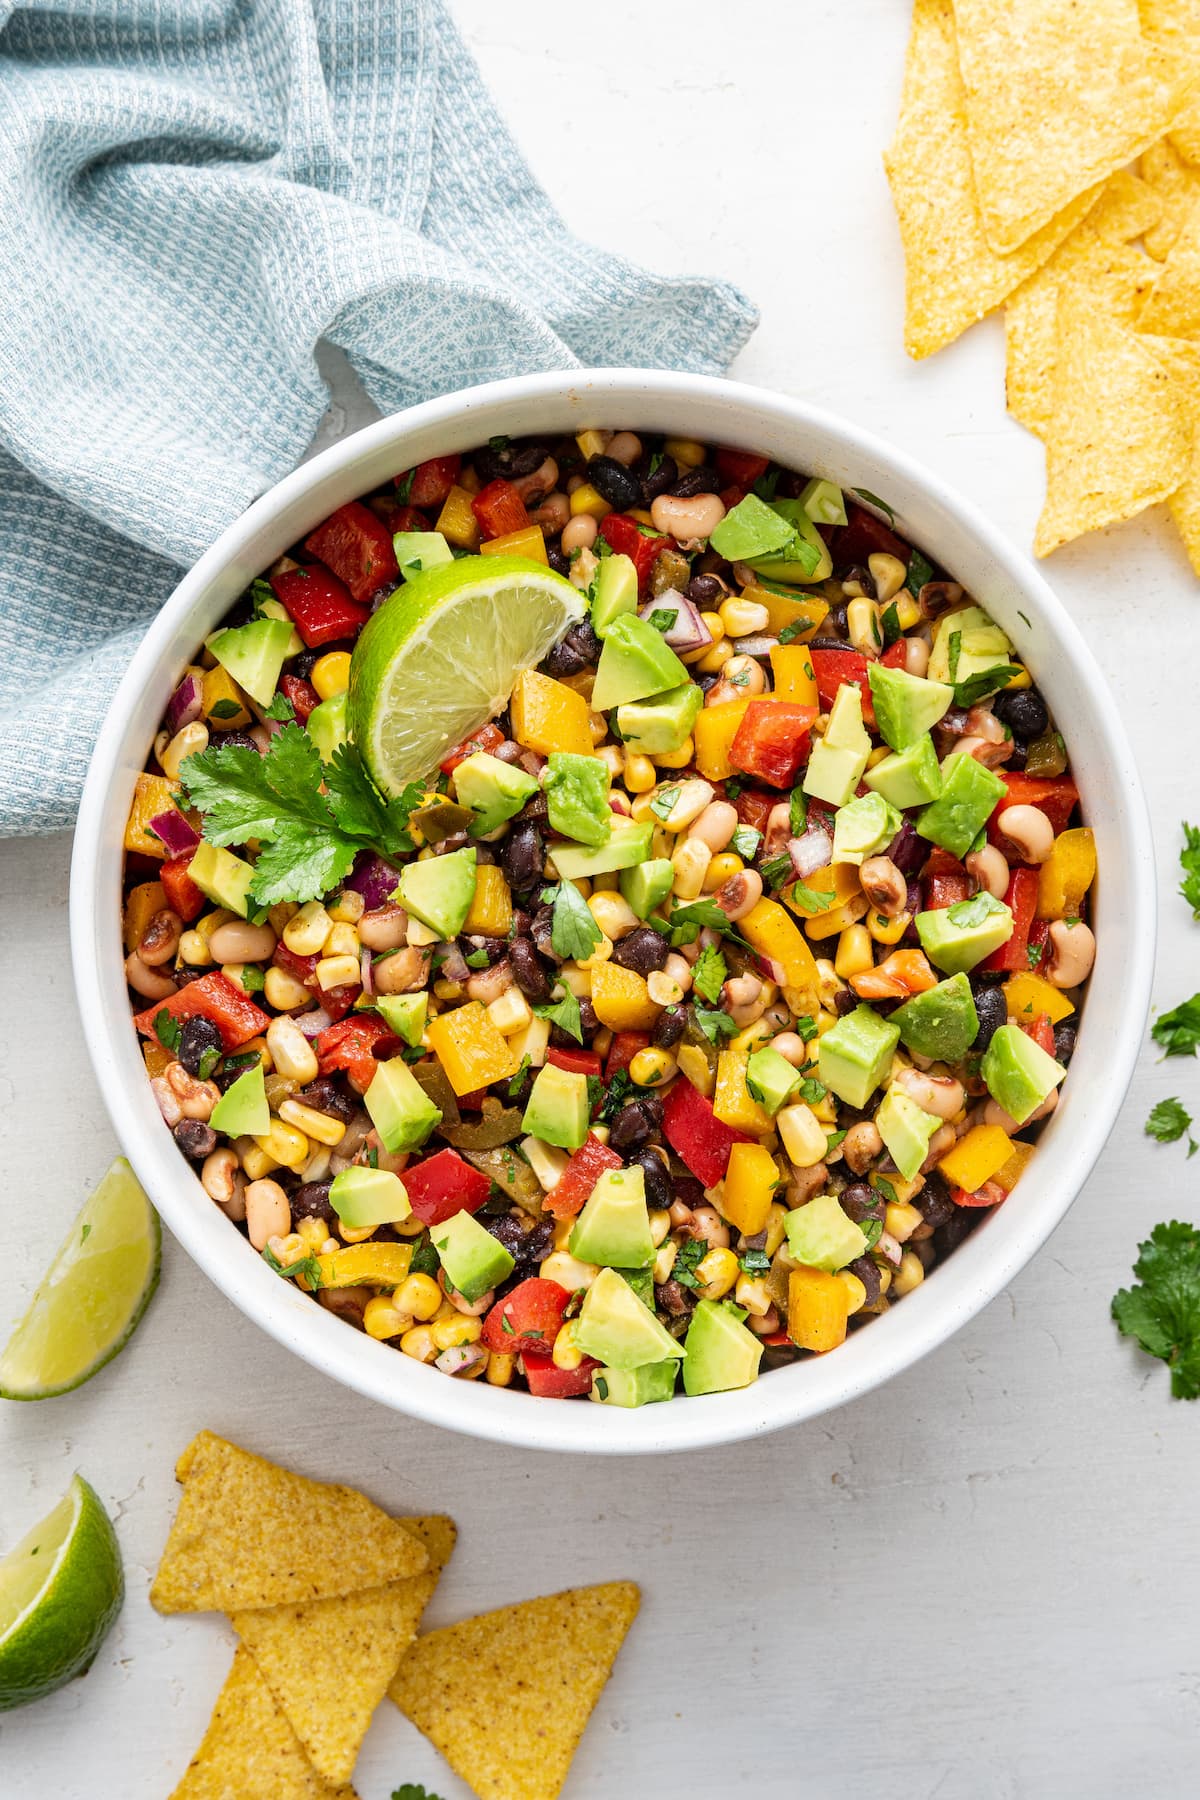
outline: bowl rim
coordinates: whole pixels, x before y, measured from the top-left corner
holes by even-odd
[[[81,800],[70,874],[70,935],[76,994],[87,1048],[117,1137],[164,1221],[200,1268],[238,1307],[279,1342],[340,1383],[395,1410],[475,1437],[530,1449],[591,1454],[657,1454],[736,1442],[818,1416],[870,1391],[932,1351],[987,1305],[1032,1257],[1064,1217],[1103,1150],[1131,1078],[1149,1006],[1156,933],[1156,892],[1152,841],[1145,797],[1121,719],[1089,646],[1041,574],[976,507],[923,465],[858,425],[804,401],[718,377],[619,367],[542,372],[455,391],[381,419],[320,452],[260,496],[188,570],[150,625],[114,695],[95,745]],[[138,701],[169,664],[174,679],[196,645],[183,627],[256,536],[287,511],[418,432],[448,427],[508,405],[555,400],[588,407],[596,420],[614,417],[623,402],[651,412],[656,405],[716,407],[728,414],[729,441],[749,440],[756,420],[828,441],[848,458],[880,464],[985,553],[1004,582],[1029,605],[1048,649],[1063,656],[1090,708],[1105,706],[1102,792],[1128,856],[1129,900],[1117,998],[1119,1025],[1098,1078],[1077,1102],[1069,1141],[1052,1130],[1030,1171],[1046,1166],[1018,1211],[998,1234],[987,1224],[954,1253],[954,1283],[935,1278],[830,1356],[775,1372],[744,1390],[629,1411],[593,1405],[567,1407],[523,1393],[452,1380],[353,1330],[247,1255],[223,1256],[228,1226],[162,1129],[128,1020],[111,895],[103,891],[102,867],[113,858],[110,795],[129,790],[147,740],[132,728]]]

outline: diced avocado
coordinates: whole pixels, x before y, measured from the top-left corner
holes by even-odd
[[[445,537],[440,532],[396,532],[393,537],[394,550],[401,575],[405,581],[438,566],[453,561],[453,554]]]
[[[301,654],[305,648],[304,642],[295,626],[290,614],[279,599],[273,596],[258,605],[258,617],[272,619],[288,624],[290,632],[285,651],[285,660]]]
[[[551,853],[561,877],[572,880],[628,869],[644,862],[648,856],[653,835],[654,820],[639,822],[614,814],[611,836],[607,844],[597,849],[560,843],[553,844]]]
[[[901,752],[894,753],[866,771],[863,779],[868,787],[881,795],[894,807],[902,809],[925,804],[937,798],[942,790],[942,773],[931,737],[926,733]]]
[[[267,616],[253,619],[245,625],[220,631],[208,640],[207,647],[235,681],[261,706],[268,707],[274,697],[283,663],[291,651],[293,628],[290,620]]]
[[[445,940],[455,937],[462,929],[473,900],[475,890],[477,853],[473,845],[455,851],[408,864],[400,874],[397,891],[400,905]]]
[[[218,906],[247,918],[250,910],[249,888],[254,876],[252,865],[228,851],[202,840],[196,849],[188,866],[188,874],[201,892]]]
[[[617,714],[617,726],[629,754],[653,756],[676,753],[685,744],[703,704],[703,691],[695,682],[690,681],[653,698],[619,706]]]
[[[655,1305],[653,1267],[641,1268],[619,1268],[615,1271],[625,1280],[639,1299],[653,1310]]]
[[[1009,940],[1013,930],[1013,915],[1008,906],[984,890],[969,899],[948,907],[916,914],[915,923],[921,946],[935,966],[949,974],[969,971]]]
[[[357,1229],[402,1221],[410,1215],[411,1209],[405,1188],[398,1175],[383,1169],[353,1165],[340,1171],[333,1179],[329,1196],[330,1204],[342,1222],[353,1229]]]
[[[746,1070],[746,1085],[750,1095],[773,1116],[805,1078],[779,1051],[768,1045],[750,1054]]]
[[[592,709],[599,712],[671,690],[688,680],[688,671],[657,629],[634,614],[622,613],[610,623],[602,648],[590,702]]]
[[[1011,642],[1001,628],[980,607],[970,606],[944,615],[935,630],[927,672],[929,680],[954,684],[966,681],[970,676],[1009,662],[1012,650]]]
[[[426,1027],[428,1007],[428,993],[423,991],[393,996],[380,994],[375,1001],[375,1008],[395,1033],[411,1048],[420,1045]]]
[[[832,574],[832,562],[828,548],[798,499],[773,501],[771,509],[792,525],[794,534],[778,552],[746,559],[757,574],[766,579],[778,581],[786,585],[799,585],[824,581]]]
[[[306,728],[324,762],[331,761],[336,750],[349,741],[349,731],[347,713],[348,691],[343,691],[319,703],[309,715]]]
[[[925,1111],[898,1087],[891,1087],[875,1115],[876,1127],[889,1154],[903,1178],[908,1182],[917,1174],[928,1153],[929,1142],[942,1123],[941,1119]]]
[[[654,1261],[655,1249],[650,1229],[642,1168],[634,1165],[623,1169],[610,1169],[603,1172],[571,1231],[569,1243],[571,1254],[584,1261],[619,1269],[648,1267]]]
[[[900,1039],[899,1028],[866,1005],[861,1004],[840,1019],[819,1040],[818,1062],[820,1081],[849,1106],[863,1108],[885,1075]]]
[[[230,1137],[265,1135],[270,1129],[271,1122],[269,1104],[266,1097],[263,1064],[257,1061],[238,1076],[217,1102],[208,1121],[212,1128]]]
[[[623,554],[614,554],[603,559],[596,573],[591,608],[591,625],[597,636],[602,639],[606,637],[613,620],[623,615],[636,613],[638,604],[638,581],[636,567],[631,558]]]
[[[590,1110],[586,1074],[565,1070],[547,1062],[539,1071],[531,1089],[522,1122],[524,1130],[547,1143],[572,1151],[581,1147],[588,1135]]]
[[[442,1118],[441,1110],[434,1104],[402,1058],[396,1057],[380,1064],[364,1096],[364,1105],[387,1150],[394,1154],[418,1148]]]
[[[598,757],[566,752],[552,752],[548,759],[543,784],[550,828],[573,840],[594,847],[606,845],[611,835],[613,815],[608,803],[610,775],[606,764]]]
[[[844,494],[840,486],[830,481],[814,478],[807,483],[799,497],[800,504],[807,516],[818,526],[845,526],[847,522]]]
[[[868,1246],[866,1234],[843,1210],[837,1197],[828,1193],[819,1195],[802,1206],[787,1213],[784,1222],[790,1254],[796,1260],[809,1267],[834,1272],[864,1254]]]
[[[489,753],[481,751],[474,753],[457,766],[452,777],[459,803],[479,816],[470,827],[477,836],[496,829],[500,824],[513,817],[538,790],[538,780],[519,766],[505,763]]]
[[[593,1401],[624,1408],[635,1408],[647,1404],[669,1400],[674,1396],[679,1366],[678,1359],[670,1358],[660,1362],[645,1364],[634,1370],[625,1370],[607,1366],[594,1371],[590,1396]]]
[[[709,540],[710,548],[730,562],[744,561],[782,551],[795,535],[796,526],[780,512],[753,493],[749,493],[727,512],[713,531]]]
[[[683,1348],[663,1327],[652,1310],[644,1304],[614,1269],[604,1267],[587,1290],[575,1328],[575,1341],[580,1350],[613,1368],[628,1371],[684,1356]]]
[[[902,1042],[911,1053],[933,1060],[955,1063],[962,1059],[974,1041],[979,1029],[978,1015],[968,976],[960,971],[929,990],[914,996],[890,1015],[891,1021],[899,1027]]]
[[[620,876],[620,893],[639,919],[646,919],[661,903],[672,890],[675,872],[673,863],[667,858],[654,858],[622,870]]]
[[[861,866],[864,860],[881,852],[891,843],[901,828],[902,820],[898,811],[878,792],[850,800],[836,812],[832,862]]]
[[[763,1344],[744,1324],[744,1312],[729,1303],[701,1300],[694,1310],[684,1344],[683,1376],[685,1393],[692,1397],[741,1388],[750,1385],[758,1376]]]
[[[1064,1078],[1067,1071],[1030,1036],[1016,1025],[1006,1024],[995,1032],[982,1059],[980,1071],[991,1098],[1010,1115],[1017,1125],[1023,1125]]]
[[[997,804],[1007,793],[1006,784],[998,774],[986,768],[971,755],[959,752],[947,757],[942,766],[942,790],[939,796],[916,817],[915,826],[921,835],[962,860]]]
[[[863,775],[872,749],[870,737],[863,723],[860,688],[850,683],[840,686],[831,708],[825,735],[814,742],[803,784],[805,794],[836,807],[844,806],[852,797]]]
[[[953,687],[913,675],[903,669],[890,667],[873,660],[867,668],[877,724],[881,735],[894,751],[903,751],[932,729],[942,718],[954,701]]]
[[[431,1228],[430,1236],[448,1283],[469,1302],[473,1303],[511,1274],[515,1265],[513,1255],[466,1210],[461,1210]]]

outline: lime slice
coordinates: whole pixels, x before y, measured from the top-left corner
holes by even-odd
[[[120,1609],[125,1592],[119,1548],[110,1518],[92,1487],[76,1473],[65,1496],[0,1563],[0,1710],[7,1710],[45,1696],[88,1669]]]
[[[120,1350],[135,1328],[158,1282],[162,1239],[158,1218],[124,1158],[117,1158],[87,1200],[0,1357],[0,1397],[13,1400],[36,1400],[67,1392],[90,1378]]]
[[[363,630],[352,656],[348,713],[354,739],[380,789],[391,795],[429,774],[450,749],[504,708],[520,671],[537,664],[569,626],[586,615],[585,599],[566,579],[531,559],[501,557],[467,557],[418,575],[393,594]]]

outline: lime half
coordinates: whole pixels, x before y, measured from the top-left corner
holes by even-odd
[[[586,615],[585,599],[566,579],[531,559],[500,557],[468,557],[434,568],[404,584],[366,625],[352,655],[348,714],[354,739],[380,789],[391,795],[431,773],[446,752],[506,706],[519,672],[537,664],[569,626]]]
[[[47,1695],[88,1669],[122,1605],[124,1586],[119,1549],[111,1521],[93,1488],[77,1473],[63,1498],[0,1563],[0,1710],[7,1710]]]
[[[114,1162],[82,1208],[0,1358],[0,1398],[31,1401],[67,1392],[90,1378],[120,1350],[137,1325],[159,1280],[161,1235],[158,1218],[124,1157]]]

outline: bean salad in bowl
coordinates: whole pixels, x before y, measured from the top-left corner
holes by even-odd
[[[1065,1079],[1096,944],[1087,917],[1097,861],[1061,734],[1009,638],[971,595],[896,532],[885,504],[747,452],[669,436],[591,429],[563,439],[493,439],[470,454],[435,457],[335,512],[255,581],[183,673],[137,785],[125,837],[124,949],[136,1031],[164,1125],[248,1254],[358,1330],[453,1378],[624,1407],[744,1388],[769,1369],[829,1352],[908,1295],[1017,1184]]]

